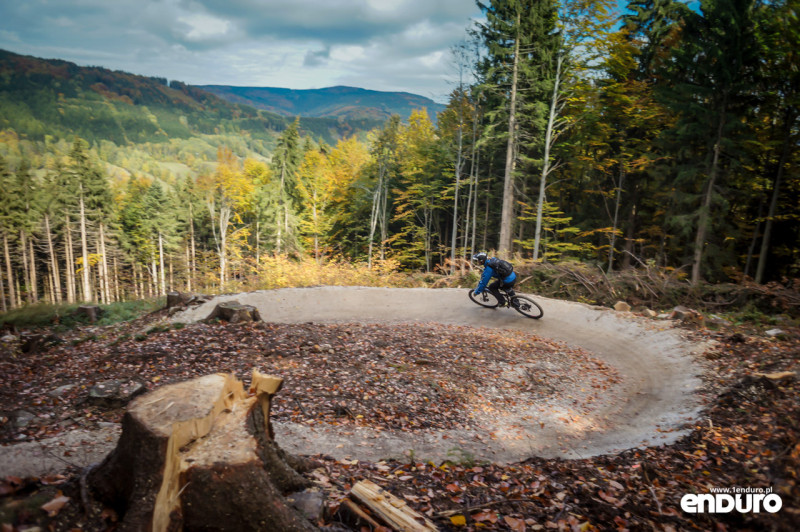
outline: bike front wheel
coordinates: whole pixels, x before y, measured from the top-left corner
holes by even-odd
[[[483,307],[489,308],[493,308],[497,307],[499,303],[495,297],[489,292],[485,291],[480,294],[476,295],[474,294],[474,290],[469,290],[469,298],[474,302],[479,305]]]
[[[512,299],[512,306],[516,311],[529,318],[538,319],[543,316],[543,310],[540,305],[530,298],[526,296],[514,296]]]

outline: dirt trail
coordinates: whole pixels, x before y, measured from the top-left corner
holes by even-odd
[[[437,460],[466,457],[503,463],[521,460],[531,456],[575,458],[616,452],[627,448],[671,443],[681,436],[697,415],[700,367],[694,363],[692,354],[703,350],[705,346],[688,343],[667,322],[648,320],[625,313],[564,301],[538,298],[544,309],[544,319],[530,320],[509,309],[484,309],[470,302],[465,289],[403,289],[348,287],[316,287],[253,292],[219,297],[203,305],[176,315],[174,321],[190,322],[205,318],[218,302],[232,300],[257,307],[264,321],[282,323],[436,323],[513,329],[525,331],[585,349],[612,366],[623,376],[622,397],[600,406],[591,418],[567,423],[558,421],[568,410],[568,400],[546,404],[547,415],[537,412],[512,412],[504,419],[486,419],[487,425],[483,431],[453,429],[448,431],[407,433],[333,427],[308,426],[292,423],[276,424],[276,440],[290,452],[305,454],[323,453],[339,458],[375,460],[412,454],[421,458]]]
[[[668,444],[679,438],[698,416],[701,368],[692,357],[706,348],[683,339],[680,330],[670,328],[669,322],[644,319],[630,314],[575,303],[537,297],[545,312],[542,320],[530,320],[509,309],[484,309],[469,301],[466,289],[402,289],[346,287],[317,287],[262,291],[218,297],[202,305],[176,314],[171,321],[188,323],[206,318],[218,302],[232,300],[256,306],[265,321],[279,323],[430,323],[521,330],[583,349],[614,368],[623,378],[591,414],[569,419],[573,400],[568,397],[552,397],[540,403],[504,412],[468,412],[479,428],[454,427],[449,430],[407,432],[293,423],[275,423],[276,439],[288,452],[307,455],[324,454],[340,459],[376,460],[413,457],[437,461],[467,459],[505,463],[523,460],[531,456],[575,458],[611,453],[634,447]],[[109,428],[100,431],[67,433],[52,439],[0,447],[0,474],[36,477],[64,469],[66,462],[58,458],[66,446],[79,448],[68,460],[75,465],[88,466],[114,448],[119,429]],[[503,378],[486,386],[503,386]]]

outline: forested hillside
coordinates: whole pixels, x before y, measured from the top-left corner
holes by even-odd
[[[55,138],[69,138],[76,135],[90,142],[109,141],[119,145],[138,143],[157,143],[206,135],[233,133],[270,143],[278,132],[286,128],[293,119],[243,105],[231,103],[208,92],[177,81],[140,76],[98,67],[81,67],[66,61],[40,59],[0,50],[0,127],[11,129],[31,140],[42,140],[47,136]],[[305,134],[331,142],[375,126],[375,121],[355,120],[351,121],[312,117],[303,117],[300,126]]]
[[[245,104],[286,116],[332,117],[350,119],[370,119],[382,122],[397,114],[403,119],[407,119],[413,110],[425,108],[434,122],[437,113],[444,109],[444,106],[422,96],[399,92],[383,92],[343,86],[332,87],[321,89],[298,90],[268,87],[244,87],[213,85],[198,86],[231,102]]]
[[[42,300],[110,300],[159,294],[171,289],[234,290],[268,284],[279,258],[347,261],[390,270],[448,271],[478,248],[535,261],[585,261],[605,273],[646,266],[660,268],[691,285],[752,278],[758,283],[796,277],[800,266],[800,177],[797,164],[800,27],[795,2],[701,1],[695,11],[680,2],[632,1],[621,22],[611,11],[616,2],[492,1],[485,6],[486,22],[474,28],[478,41],[454,54],[462,71],[473,73],[457,84],[435,125],[421,109],[402,121],[397,116],[368,135],[325,143],[304,118],[298,122],[227,102],[185,86],[89,68],[76,73],[68,63],[3,54],[2,101],[2,300],[5,308]],[[156,153],[178,153],[173,166],[158,162]]]

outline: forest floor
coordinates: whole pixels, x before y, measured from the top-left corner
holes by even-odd
[[[714,331],[676,327],[673,322],[543,298],[544,319],[531,321],[508,309],[481,309],[468,301],[465,290],[310,288],[258,292],[226,296],[166,319],[164,312],[118,326],[81,328],[61,336],[59,345],[30,354],[7,353],[2,356],[0,478],[0,523],[48,524],[41,504],[63,501],[47,507],[52,514],[72,514],[58,491],[70,494],[82,467],[97,461],[115,445],[123,408],[90,403],[87,391],[102,381],[139,382],[149,389],[213,372],[230,372],[246,382],[253,368],[282,376],[286,382],[272,410],[277,442],[289,452],[315,456],[323,465],[312,477],[328,494],[332,511],[356,481],[367,478],[386,488],[444,528],[533,530],[548,529],[793,529],[800,518],[798,393],[796,377],[774,382],[756,374],[798,370],[800,338],[791,328],[778,338],[733,328]],[[770,488],[783,499],[779,513],[686,514],[679,503],[686,493],[708,493],[711,488]],[[221,299],[256,305],[265,322],[241,325],[201,322]],[[85,529],[103,529],[102,518],[84,524]],[[78,511],[70,526],[82,527]],[[103,516],[113,526],[113,512]]]

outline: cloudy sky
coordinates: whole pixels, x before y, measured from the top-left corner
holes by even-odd
[[[282,87],[300,89],[345,85],[377,90],[413,92],[443,102],[457,78],[450,53],[452,46],[464,39],[471,20],[481,16],[473,0],[0,0],[0,49],[38,57],[65,59],[81,65],[92,65],[197,84]]]

